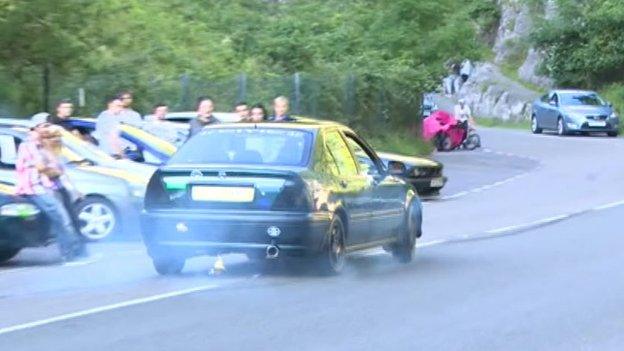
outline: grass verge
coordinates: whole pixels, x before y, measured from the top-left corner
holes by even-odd
[[[499,119],[491,118],[476,118],[477,128],[478,126],[491,127],[496,127],[514,129],[530,130],[530,121],[526,120],[518,121],[511,121]]]
[[[400,154],[410,156],[427,156],[431,154],[433,150],[433,145],[414,135],[408,132],[402,131],[393,131],[379,135],[365,135],[366,140],[372,145],[375,150]]]

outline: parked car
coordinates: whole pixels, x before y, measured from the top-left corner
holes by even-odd
[[[197,112],[193,111],[187,111],[183,112],[174,112],[168,113],[165,117],[166,121],[171,122],[174,127],[183,138],[184,142],[188,138],[189,130],[189,122],[193,119],[197,117]],[[240,122],[240,117],[237,113],[221,112],[214,112],[213,114],[215,118],[216,118],[223,123],[233,123]],[[144,117],[146,120],[150,120],[152,118],[151,114]]]
[[[412,261],[416,238],[421,236],[422,212],[420,199],[412,186],[386,170],[382,161],[368,144],[347,127],[329,122],[272,124],[224,124],[209,126],[181,147],[168,163],[157,170],[149,182],[141,224],[143,238],[156,270],[161,274],[180,273],[188,257],[235,252],[244,253],[252,259],[276,259],[280,257],[313,257],[324,272],[337,273],[342,269],[348,252],[384,245],[401,262]],[[390,165],[394,169],[406,166],[393,160]],[[354,155],[362,152],[367,156],[366,160]]]
[[[596,92],[583,90],[553,90],[533,102],[532,108],[531,129],[536,135],[544,130],[554,130],[560,135],[576,133],[588,134],[592,132],[602,132],[614,137],[618,135],[619,117],[611,104],[603,100]]]
[[[130,233],[138,230],[138,218],[141,210],[147,182],[151,173],[144,171],[140,173],[126,170],[121,166],[111,162],[107,165],[97,163],[83,157],[74,151],[69,145],[77,146],[84,144],[82,148],[86,148],[87,144],[66,131],[63,135],[64,148],[62,152],[63,158],[68,166],[67,170],[69,178],[76,184],[77,190],[84,194],[84,199],[77,203],[75,209],[79,220],[81,234],[89,240],[100,240],[108,237],[115,232],[123,232]],[[15,161],[19,144],[26,139],[29,129],[17,126],[11,127],[0,127],[0,180],[6,184],[15,184],[16,180]]]
[[[387,168],[390,161],[398,161],[404,164],[406,168],[400,176],[415,187],[420,195],[431,196],[438,195],[440,191],[445,185],[448,179],[443,173],[443,165],[439,162],[430,159],[419,157],[411,157],[390,153],[378,152],[378,155],[384,163]]]
[[[131,160],[137,162],[154,165],[159,165],[165,162],[177,149],[175,145],[164,140],[150,133],[132,125],[121,124],[119,130],[122,141],[126,147],[124,152],[126,157]],[[68,124],[82,132],[80,133],[91,135],[98,139],[95,134],[96,124],[96,120],[91,118],[73,118],[68,121]]]
[[[6,183],[0,182],[0,263],[7,261],[14,257],[25,247],[35,247],[44,245],[49,240],[50,230],[50,223],[43,213],[32,203],[25,199],[13,195],[13,187]]]
[[[66,157],[76,160],[83,159],[97,166],[124,170],[135,175],[144,181],[150,178],[156,168],[152,165],[136,163],[126,159],[119,160],[112,157],[94,145],[84,141],[68,132],[63,131],[63,141],[64,147],[63,152]],[[34,125],[33,120],[26,120],[11,118],[0,118],[0,127],[19,127],[27,129]]]

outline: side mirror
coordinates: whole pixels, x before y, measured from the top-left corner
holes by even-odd
[[[143,156],[141,152],[137,150],[132,150],[127,148],[127,149],[124,150],[124,153],[125,157],[132,161],[137,162],[143,162],[145,161]]]
[[[549,105],[556,107],[557,105],[557,103],[553,100],[549,100]]]
[[[611,108],[613,108],[613,103],[611,102],[607,102],[607,105]]]
[[[405,164],[399,161],[389,161],[388,164],[388,173],[392,175],[400,176],[405,175],[407,169]]]

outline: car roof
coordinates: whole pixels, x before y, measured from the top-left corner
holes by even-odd
[[[250,123],[246,123],[216,124],[205,126],[206,129],[228,128],[255,127],[277,129],[294,129],[317,130],[331,128],[336,128],[350,131],[350,128],[340,123],[332,121],[318,120],[310,118],[300,117],[296,117],[295,121],[283,122],[272,122]]]
[[[556,93],[573,94],[598,94],[594,91],[590,90],[570,89],[555,89],[557,90],[553,90],[552,93]]]
[[[231,112],[213,112],[214,117],[224,122],[237,122],[241,119],[238,114]],[[197,111],[183,111],[181,112],[170,112],[165,115],[165,119],[173,119],[188,118],[189,120],[197,117]],[[147,115],[146,118],[151,116],[153,115]]]
[[[14,126],[18,126],[27,128],[31,128],[34,124],[34,122],[29,119],[15,118],[0,118],[0,125],[5,126],[10,126],[10,127]]]
[[[22,136],[27,134],[30,130],[30,128],[28,127],[16,125],[3,125],[0,121],[0,130],[7,132],[7,131],[14,135],[18,135]]]

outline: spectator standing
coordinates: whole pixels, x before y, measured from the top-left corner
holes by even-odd
[[[253,105],[250,112],[250,116],[248,120],[246,121],[253,123],[257,123],[262,122],[266,120],[267,113],[265,108],[263,104],[260,103],[256,103],[258,104]]]
[[[64,176],[60,161],[44,147],[43,139],[49,137],[49,122],[39,124],[32,129],[27,140],[19,145],[16,163],[17,179],[16,194],[28,198],[43,211],[51,222],[51,230],[58,240],[60,252],[64,260],[71,260],[85,253],[83,246],[69,214],[61,202],[54,195],[56,185],[55,181]]]
[[[120,116],[121,122],[138,127],[140,127],[143,121],[141,115],[136,111],[132,109],[132,104],[134,100],[134,96],[132,92],[128,91],[123,91],[118,94],[117,98],[121,101],[122,105],[122,110]]]
[[[164,103],[157,103],[153,108],[152,115],[147,119],[145,125],[144,123],[143,129],[150,133],[155,135],[171,143],[176,144],[179,142],[178,134],[175,128],[171,124],[167,122],[165,118],[168,112],[168,105]]]
[[[466,59],[461,63],[460,72],[460,76],[462,80],[462,84],[466,82],[472,73],[473,69],[473,67],[471,61],[467,59]]]
[[[56,106],[55,113],[48,116],[47,118],[47,122],[60,127],[68,131],[72,131],[71,127],[68,123],[69,118],[72,116],[74,107],[72,102],[68,99],[63,99],[58,102]]]
[[[118,158],[123,158],[123,148],[120,136],[119,126],[122,120],[121,114],[123,110],[122,102],[116,97],[112,97],[107,100],[107,109],[103,111],[98,115],[96,123],[96,132],[99,142],[99,146],[107,153]]]
[[[279,96],[273,100],[273,108],[274,114],[268,118],[268,121],[275,122],[286,122],[293,121],[296,120],[288,115],[289,104],[289,100],[283,96]]]
[[[200,132],[204,127],[213,124],[221,123],[213,116],[214,106],[213,100],[207,97],[200,97],[197,101],[197,117],[190,121],[190,129],[189,138]]]
[[[246,121],[248,120],[250,116],[250,112],[248,104],[242,101],[235,104],[234,108],[234,112],[239,115],[240,121]]]

